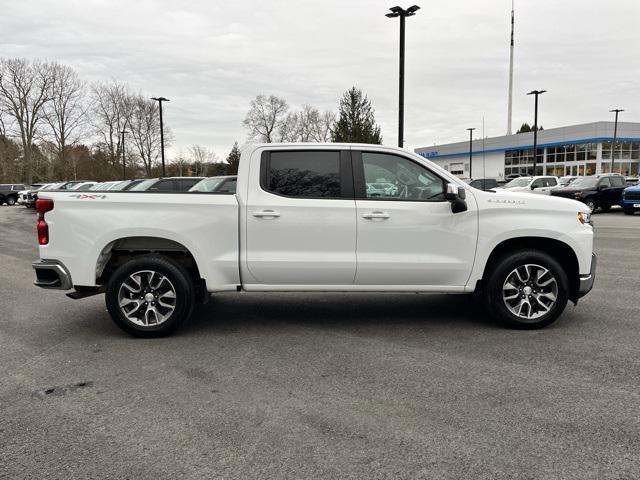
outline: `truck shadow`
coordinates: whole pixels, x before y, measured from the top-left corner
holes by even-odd
[[[213,295],[209,303],[196,308],[189,324],[182,330],[186,334],[202,331],[231,332],[247,328],[258,329],[265,328],[269,329],[291,327],[340,329],[361,328],[367,326],[452,326],[492,328],[495,324],[469,295],[454,295],[375,293],[244,293]]]

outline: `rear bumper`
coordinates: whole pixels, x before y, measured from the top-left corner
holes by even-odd
[[[52,289],[68,290],[73,287],[71,276],[67,269],[61,262],[53,260],[39,260],[32,263],[32,267],[34,268],[36,275],[36,279],[33,284],[42,288]]]
[[[590,273],[586,275],[580,275],[579,280],[579,285],[577,294],[577,298],[581,298],[591,291],[593,287],[596,272],[597,258],[595,254],[592,254],[592,259],[591,264]]]

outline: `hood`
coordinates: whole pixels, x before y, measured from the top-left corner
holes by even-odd
[[[638,185],[630,186],[625,188],[624,192],[632,192],[636,193],[640,192],[640,184]]]
[[[485,192],[481,191],[473,191],[480,206],[502,207],[511,207],[526,210],[546,210],[563,211],[575,213],[580,212],[590,213],[589,208],[583,203],[572,199],[526,192],[518,192],[506,189]]]

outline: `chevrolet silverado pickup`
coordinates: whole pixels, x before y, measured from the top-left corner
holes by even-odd
[[[492,317],[513,328],[530,329],[550,325],[563,311],[568,301],[576,302],[593,287],[596,262],[592,252],[593,234],[589,208],[578,201],[528,193],[486,192],[475,189],[424,158],[404,150],[375,145],[345,144],[251,144],[242,150],[235,192],[92,191],[86,192],[41,191],[37,204],[37,227],[40,260],[33,263],[38,287],[71,290],[67,295],[75,299],[105,292],[106,307],[118,327],[140,338],[170,334],[188,319],[196,303],[205,301],[212,293],[228,291],[267,292],[299,291],[312,292],[428,292],[475,295]],[[393,187],[372,188],[382,183]]]

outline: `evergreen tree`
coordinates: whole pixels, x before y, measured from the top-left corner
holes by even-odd
[[[340,101],[339,112],[339,119],[335,124],[331,132],[331,137],[333,142],[348,142],[378,144],[382,144],[382,139],[380,128],[375,122],[373,109],[370,102],[360,89],[353,87],[344,93]]]
[[[227,166],[227,175],[236,175],[238,171],[238,167],[240,159],[241,154],[237,140],[233,146],[226,160]]]
[[[526,122],[521,125],[521,126],[516,133],[516,134],[523,133],[532,132],[537,129],[536,128],[531,126],[527,123]],[[537,130],[542,132],[543,128],[544,127],[540,126]]]

